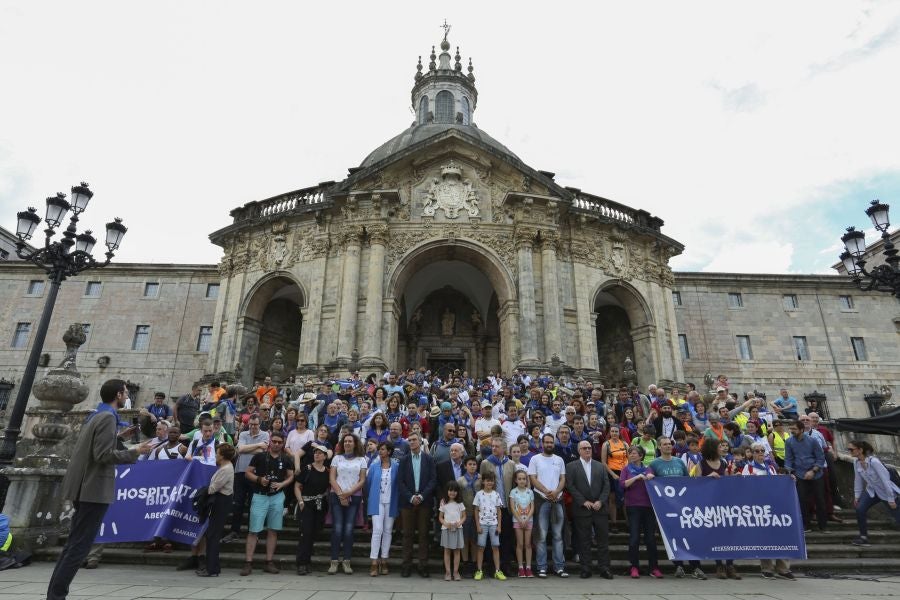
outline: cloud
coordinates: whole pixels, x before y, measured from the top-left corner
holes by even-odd
[[[766,103],[766,94],[756,83],[749,83],[739,87],[730,89],[725,88],[714,82],[711,87],[718,90],[722,95],[723,106],[726,110],[736,112],[751,112],[760,108]]]
[[[773,244],[768,241],[746,241],[737,239],[720,247],[716,257],[703,267],[704,272],[766,273],[786,273],[790,271],[794,248],[792,243]]]
[[[893,20],[882,29],[855,45],[823,62],[810,65],[809,72],[813,76],[842,69],[875,55],[885,49],[896,44],[900,39],[900,18]],[[864,33],[864,29],[860,26],[860,30],[854,32],[849,38],[852,39]]]

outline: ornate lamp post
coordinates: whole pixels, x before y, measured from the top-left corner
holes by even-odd
[[[60,285],[66,279],[88,269],[103,267],[109,264],[127,229],[118,217],[106,225],[106,259],[103,263],[95,260],[91,253],[96,241],[89,230],[77,234],[79,215],[85,211],[93,195],[86,182],[71,188],[70,202],[62,192],[46,199],[45,232],[45,244],[30,252],[25,242],[31,238],[41,220],[34,207],[18,213],[17,232],[17,256],[45,270],[50,281],[50,286],[15,402],[13,406],[0,448],[0,467],[11,464],[15,454],[15,446],[20,434],[20,429]],[[51,240],[70,210],[72,214],[68,226],[62,233],[61,239]]]
[[[842,263],[858,287],[864,291],[879,291],[891,293],[900,299],[900,255],[891,240],[888,231],[890,225],[889,218],[889,205],[873,200],[866,212],[875,227],[881,234],[885,264],[878,265],[869,271],[865,269],[866,262],[863,258],[866,250],[865,235],[862,231],[858,231],[853,227],[848,227],[846,233],[841,237],[846,249],[840,256]]]

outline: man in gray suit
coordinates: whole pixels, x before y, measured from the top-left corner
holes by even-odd
[[[128,398],[128,392],[125,380],[113,379],[104,383],[100,390],[101,401],[95,413],[91,414],[82,427],[62,485],[62,500],[72,500],[75,509],[70,533],[65,546],[61,552],[48,586],[47,600],[64,600],[69,592],[69,587],[78,569],[87,556],[109,505],[114,500],[115,482],[115,464],[134,463],[140,454],[148,454],[152,449],[152,442],[146,442],[132,449],[117,448],[120,444],[117,435],[117,429],[120,424],[117,410],[123,406]],[[122,432],[126,436],[134,428],[128,428]]]
[[[590,561],[591,539],[596,534],[598,550],[598,565],[601,578],[614,579],[610,569],[610,562],[608,540],[608,525],[607,502],[610,491],[609,475],[605,466],[598,461],[592,459],[592,447],[588,440],[579,441],[577,448],[579,459],[566,464],[565,487],[572,497],[571,509],[573,514],[574,528],[578,532],[577,541],[582,579],[591,577]]]

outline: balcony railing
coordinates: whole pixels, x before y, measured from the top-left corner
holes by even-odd
[[[250,202],[239,208],[232,210],[231,214],[235,223],[246,220],[261,219],[266,219],[308,208],[323,204],[327,201],[328,197],[325,191],[325,186],[320,185],[286,193],[266,200]]]
[[[583,211],[609,220],[616,221],[660,231],[663,221],[643,210],[634,209],[610,200],[585,193],[576,188],[567,188],[573,195],[572,208],[578,211]]]

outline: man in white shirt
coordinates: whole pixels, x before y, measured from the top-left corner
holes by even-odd
[[[526,433],[526,427],[523,421],[519,419],[518,408],[513,401],[507,407],[506,419],[502,422],[501,426],[507,446],[507,448],[511,448],[518,443],[519,436]]]
[[[564,517],[562,501],[562,492],[565,486],[565,465],[561,457],[554,454],[555,446],[555,436],[548,433],[542,436],[542,454],[533,456],[529,463],[528,474],[535,492],[536,563],[538,570],[537,576],[543,578],[547,576],[547,546],[546,541],[548,529],[552,536],[552,549],[555,574],[561,577],[569,577],[564,569],[565,563],[562,536]]]
[[[482,414],[481,418],[476,419],[474,425],[474,431],[478,439],[480,451],[485,455],[490,452],[491,440],[491,430],[493,426],[502,424],[499,420],[493,417],[490,402],[486,401],[482,403]]]

